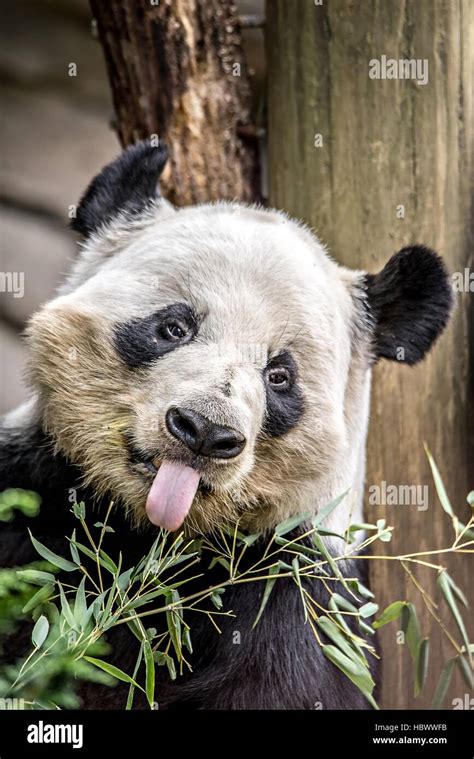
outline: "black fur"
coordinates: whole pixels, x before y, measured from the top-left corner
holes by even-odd
[[[147,317],[131,320],[118,325],[114,328],[114,343],[117,351],[124,362],[133,369],[148,364],[175,349],[191,341],[196,335],[198,328],[197,318],[190,307],[184,303],[175,303],[164,308]],[[166,325],[175,322],[183,326],[187,331],[185,337],[178,341],[171,340],[165,331]]]
[[[153,146],[149,140],[144,140],[129,147],[94,178],[84,194],[78,207],[76,217],[71,223],[71,227],[85,236],[90,236],[120,212],[134,214],[142,212],[150,202],[160,196],[158,182],[168,157],[167,147],[160,142],[158,146]]]
[[[289,351],[284,351],[270,361],[265,371],[274,367],[285,367],[290,374],[290,384],[286,390],[280,391],[274,389],[266,382],[266,410],[263,428],[264,433],[270,437],[280,436],[291,430],[301,418],[304,411],[304,400],[302,392],[297,383],[297,368],[295,360]]]
[[[188,617],[194,649],[192,660],[194,673],[171,684],[164,683],[161,688],[161,708],[180,709],[242,710],[249,709],[299,710],[324,709],[369,709],[363,696],[341,672],[327,662],[309,624],[305,623],[299,590],[293,580],[281,579],[276,582],[263,613],[256,627],[252,629],[261,601],[264,586],[250,583],[227,589],[222,598],[226,609],[231,609],[236,616],[217,619],[222,633],[218,635],[201,613]],[[302,581],[307,590],[322,607],[327,608],[328,596],[321,582],[317,580]],[[262,557],[266,540],[251,547],[246,557],[247,565],[255,564]],[[215,575],[206,574],[206,582],[218,583],[226,574],[221,568],[215,567]],[[354,566],[347,566],[346,570],[354,576],[358,573]],[[336,590],[344,595],[342,587],[338,584]]]
[[[424,246],[419,245],[403,248],[390,259],[380,273],[366,276],[366,283],[369,309],[374,325],[374,357],[401,361],[411,365],[415,364],[423,358],[446,325],[453,305],[453,298],[449,275],[441,258],[435,252]]]
[[[341,672],[325,659],[309,625],[304,623],[299,590],[293,580],[277,580],[260,621],[253,631],[252,626],[260,605],[264,584],[254,583],[237,585],[227,590],[223,596],[224,608],[233,610],[235,617],[219,616],[220,636],[203,613],[187,612],[186,619],[192,631],[193,654],[189,656],[194,671],[170,682],[165,667],[158,668],[156,691],[160,709],[186,710],[195,709],[367,709],[369,704]],[[49,441],[38,428],[33,428],[26,434],[0,433],[1,488],[19,486],[39,491],[43,499],[40,515],[35,518],[18,517],[0,529],[0,566],[14,566],[38,559],[26,531],[27,524],[38,539],[59,554],[68,555],[66,536],[78,525],[70,510],[69,488],[77,486],[81,473],[61,456],[54,456]],[[118,508],[110,519],[115,532],[107,535],[106,551],[114,557],[125,547],[123,567],[132,565],[147,552],[155,536],[154,527],[141,532],[133,531]],[[80,687],[83,708],[124,709],[128,687],[120,686],[113,688],[86,683]],[[109,634],[112,651],[109,660],[132,674],[137,654],[137,641],[123,624]],[[8,642],[2,657],[10,660],[25,655],[30,645],[30,628],[25,625]],[[196,579],[190,592],[222,582],[223,568],[206,569],[210,557],[203,561],[204,579]],[[321,583],[313,579],[309,590],[320,604],[327,607],[327,599]],[[253,564],[262,556],[265,544],[262,540],[250,548],[244,560]],[[156,626],[159,632],[164,623],[161,616],[147,619],[147,626]],[[92,508],[92,494],[79,491],[77,497],[86,499],[88,511]],[[142,696],[137,694],[135,708],[147,708]],[[349,576],[355,576],[357,567],[347,566]],[[99,515],[107,503],[95,505]]]
[[[6,432],[0,428],[0,492],[11,487],[32,490],[40,494],[42,501],[40,518],[34,520],[18,513],[11,523],[0,525],[0,566],[19,565],[32,560],[34,556],[26,527],[35,524],[36,536],[43,542],[53,541],[56,545],[60,544],[63,551],[68,551],[65,535],[69,535],[74,527],[70,508],[76,494],[77,500],[86,499],[92,503],[92,494],[81,489],[80,484],[82,477],[80,470],[66,461],[60,454],[54,454],[52,442],[37,425],[29,429],[13,430]]]

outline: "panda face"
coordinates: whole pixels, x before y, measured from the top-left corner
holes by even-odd
[[[92,182],[79,207],[76,228],[87,237],[81,255],[60,295],[34,317],[29,328],[32,385],[39,396],[43,425],[61,451],[83,470],[85,480],[96,492],[122,503],[137,523],[146,519],[165,528],[209,532],[225,522],[239,521],[241,528],[264,531],[291,515],[313,512],[351,486],[362,490],[365,434],[367,428],[371,364],[378,358],[400,358],[411,364],[422,358],[447,321],[452,300],[446,273],[437,255],[422,247],[400,250],[377,276],[350,271],[335,264],[311,232],[283,214],[227,202],[176,210],[153,195],[165,157],[144,142],[127,151]]]
[[[38,362],[33,371],[43,379],[47,426],[62,451],[89,474],[93,485],[125,503],[137,517],[144,516],[150,489],[163,462],[199,473],[199,483],[186,517],[188,526],[204,530],[236,517],[249,526],[267,525],[271,510],[275,524],[299,488],[326,474],[334,459],[343,455],[346,442],[344,395],[351,358],[352,320],[356,307],[343,271],[329,260],[313,236],[282,215],[235,205],[220,204],[181,211],[164,220],[156,214],[128,243],[105,260],[98,271],[68,294],[58,297],[36,319],[30,331]],[[149,517],[175,528],[187,505],[183,505],[169,516],[149,510]],[[92,240],[88,253],[105,242]],[[47,345],[43,344],[45,320],[48,324]]]

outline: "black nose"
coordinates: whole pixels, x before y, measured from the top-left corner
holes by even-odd
[[[188,409],[173,407],[166,414],[166,424],[169,431],[172,435],[183,443],[196,454],[214,458],[234,458],[243,450],[246,441],[243,435],[234,429],[214,424],[203,416],[196,412]]]

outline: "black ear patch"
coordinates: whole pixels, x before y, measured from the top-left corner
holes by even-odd
[[[158,146],[153,146],[149,140],[144,140],[127,148],[119,157],[109,164],[94,178],[84,194],[78,207],[76,217],[71,223],[72,228],[86,236],[91,235],[103,224],[109,221],[121,211],[134,214],[143,210],[151,200],[160,196],[158,182],[168,157],[167,147],[160,142]]]
[[[442,259],[434,252],[425,246],[417,245],[402,249],[391,258],[379,274],[367,274],[366,281],[369,310],[374,321],[374,351],[376,358],[385,358],[400,361],[412,365],[421,360],[425,355],[447,324],[453,304],[453,298],[450,278]]]

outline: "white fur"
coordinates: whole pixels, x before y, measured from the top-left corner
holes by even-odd
[[[351,510],[353,522],[362,520],[362,495],[370,388],[369,336],[362,307],[361,274],[336,265],[310,230],[281,213],[232,203],[210,204],[176,211],[161,201],[131,223],[126,217],[119,218],[91,238],[58,296],[34,319],[30,329],[34,386],[40,386],[42,414],[60,449],[84,468],[97,488],[117,493],[136,514],[142,514],[149,481],[131,477],[117,437],[102,432],[117,416],[120,428],[128,426],[137,444],[155,447],[172,457],[177,445],[164,428],[164,414],[171,404],[191,406],[217,423],[239,427],[248,439],[242,455],[225,463],[210,463],[202,477],[218,489],[219,496],[205,502],[198,497],[189,520],[197,525],[217,523],[221,508],[223,518],[233,517],[237,507],[249,529],[269,527],[293,514],[317,510],[350,487],[352,493],[328,521],[328,527],[340,532],[347,527]],[[147,315],[176,301],[190,302],[202,319],[199,337],[140,371],[125,370],[112,346],[114,324]],[[302,420],[285,436],[267,439],[260,433],[266,404],[261,372],[266,360],[287,346],[296,360],[306,408]],[[230,376],[231,394],[225,397],[218,387]],[[77,347],[75,363],[68,362],[69,349]],[[87,338],[79,325],[82,319],[89,332]]]

